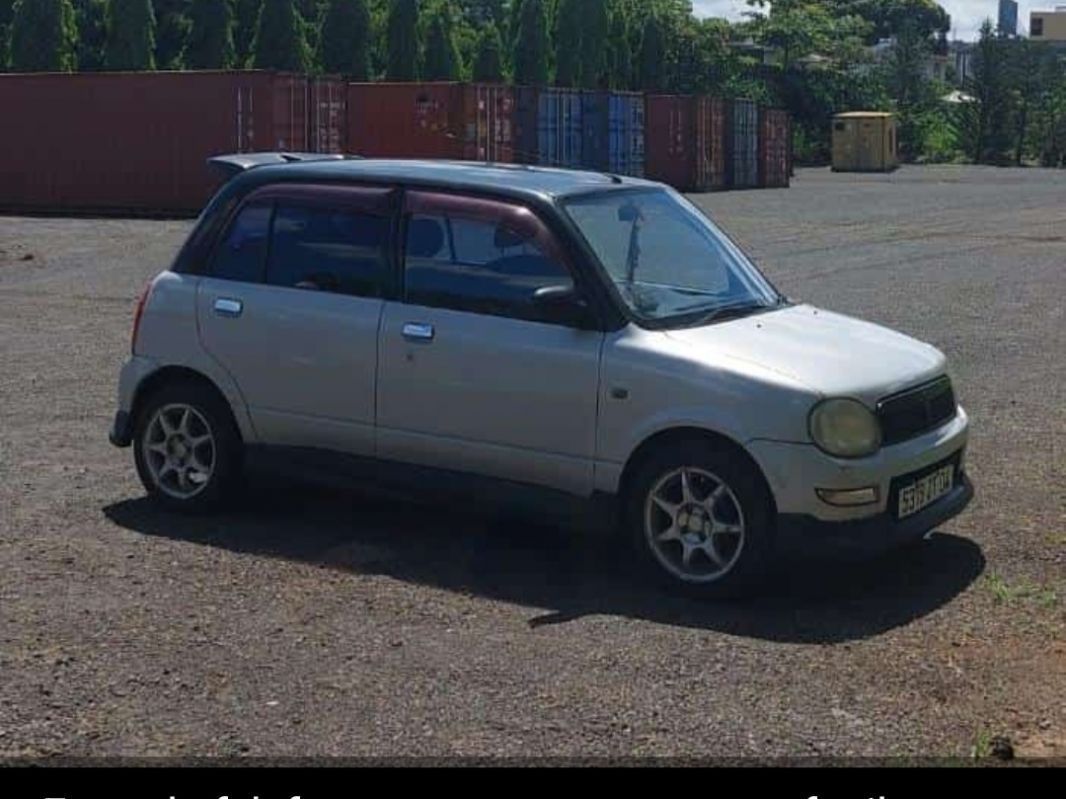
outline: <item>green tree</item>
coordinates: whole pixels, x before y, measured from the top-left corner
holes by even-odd
[[[554,26],[555,70],[555,85],[562,87],[576,87],[581,83],[582,55],[582,42],[583,7],[590,0],[558,0]]]
[[[75,14],[69,0],[16,0],[13,9],[10,39],[10,61],[12,69],[17,72],[72,71],[76,66],[75,60],[77,35]]]
[[[106,65],[106,12],[108,0],[73,0],[78,38],[76,48],[77,71],[91,72],[103,70]]]
[[[495,24],[491,22],[482,28],[478,38],[476,54],[473,64],[473,81],[492,83],[500,82],[504,80],[502,57],[503,48],[501,36],[499,30]]]
[[[329,0],[322,18],[319,49],[319,62],[324,72],[345,75],[356,81],[368,81],[370,76],[370,36],[371,16],[366,0]]]
[[[640,87],[646,91],[652,92],[661,91],[666,88],[666,46],[663,25],[658,16],[652,15],[646,20],[643,30],[638,66]]]
[[[190,28],[186,47],[184,53],[184,64],[191,69],[226,69],[232,67],[235,61],[235,49],[233,37],[233,24],[232,9],[229,0],[192,0],[189,12]]]
[[[180,69],[183,63],[182,55],[190,28],[190,20],[188,14],[191,0],[152,0],[155,23],[155,48],[154,55],[155,63],[159,69]]]
[[[583,0],[582,5],[580,86],[590,89],[602,89],[609,88],[612,82],[609,70],[609,61],[608,56],[610,36],[610,21],[607,0]]]
[[[616,3],[611,12],[607,57],[608,71],[611,82],[611,88],[619,90],[627,90],[633,88],[633,53],[631,42],[629,18],[625,10],[621,5]]]
[[[419,8],[417,0],[392,0],[389,9],[387,21],[387,61],[386,72],[388,80],[401,81],[412,81],[417,79],[419,50],[418,27]]]
[[[109,0],[105,18],[106,35],[105,60],[107,69],[125,71],[155,70],[155,22],[153,6],[149,0]]]
[[[427,81],[447,81],[459,79],[461,68],[460,58],[453,34],[449,11],[447,5],[441,5],[431,17],[427,32],[423,76]]]
[[[233,0],[234,18],[234,28],[235,66],[244,67],[249,63],[252,57],[252,48],[262,4],[262,0]]]
[[[14,0],[0,0],[0,71],[5,71],[8,67],[10,55],[10,31],[13,12]]]
[[[540,86],[547,85],[549,78],[549,57],[548,20],[543,0],[521,0],[520,14],[518,18],[514,43],[514,79],[516,84]]]
[[[306,36],[306,26],[292,0],[264,0],[260,14],[253,44],[253,64],[256,69],[275,69],[296,72],[307,72],[310,66],[310,54]]]
[[[1009,160],[1011,99],[1005,47],[1008,43],[997,36],[990,20],[986,20],[981,29],[979,42],[975,51],[973,76],[965,88],[974,101],[959,104],[957,125],[963,148],[975,163],[1003,164]]]

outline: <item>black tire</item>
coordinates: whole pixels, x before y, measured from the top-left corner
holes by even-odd
[[[751,594],[763,585],[771,567],[775,511],[771,495],[762,476],[744,455],[733,448],[711,441],[697,439],[666,445],[655,451],[637,467],[623,501],[623,524],[641,571],[667,589],[697,597],[718,598],[736,597]],[[707,581],[688,580],[669,570],[654,550],[645,524],[650,492],[667,477],[681,469],[695,469],[717,477],[730,490],[729,503],[735,498],[742,514],[743,544],[733,548],[735,559],[724,573]],[[718,568],[707,559],[708,572]]]
[[[236,493],[242,472],[243,460],[243,443],[228,405],[212,388],[194,383],[179,382],[160,387],[142,402],[135,419],[133,447],[137,472],[150,498],[167,510],[188,514],[201,514],[215,511],[230,501]],[[209,429],[212,439],[213,468],[209,477],[193,496],[186,498],[175,497],[159,486],[147,461],[146,438],[148,427],[160,409],[183,404],[195,410]]]

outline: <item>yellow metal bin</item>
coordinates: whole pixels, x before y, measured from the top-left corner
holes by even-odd
[[[850,112],[836,115],[833,119],[832,158],[833,171],[846,172],[886,172],[898,168],[898,136],[896,119],[893,114],[884,112]]]

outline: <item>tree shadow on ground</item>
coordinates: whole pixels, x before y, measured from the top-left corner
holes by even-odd
[[[871,637],[912,622],[947,604],[975,581],[986,568],[981,548],[968,539],[937,533],[918,546],[870,560],[815,559],[789,562],[758,597],[739,600],[699,600],[674,595],[644,583],[633,571],[623,543],[602,533],[585,535],[574,529],[507,515],[472,512],[467,507],[375,491],[343,492],[317,487],[274,483],[266,479],[256,480],[236,509],[214,517],[186,517],[165,512],[145,498],[122,501],[102,509],[111,522],[137,533],[223,549],[314,564],[359,575],[380,575],[545,610],[529,620],[530,627],[564,623],[591,615],[615,616],[780,642],[830,644]]]

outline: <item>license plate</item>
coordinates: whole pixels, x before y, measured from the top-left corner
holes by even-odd
[[[950,493],[954,487],[955,465],[952,463],[939,468],[935,471],[902,487],[899,492],[897,517],[901,519],[912,516]]]

